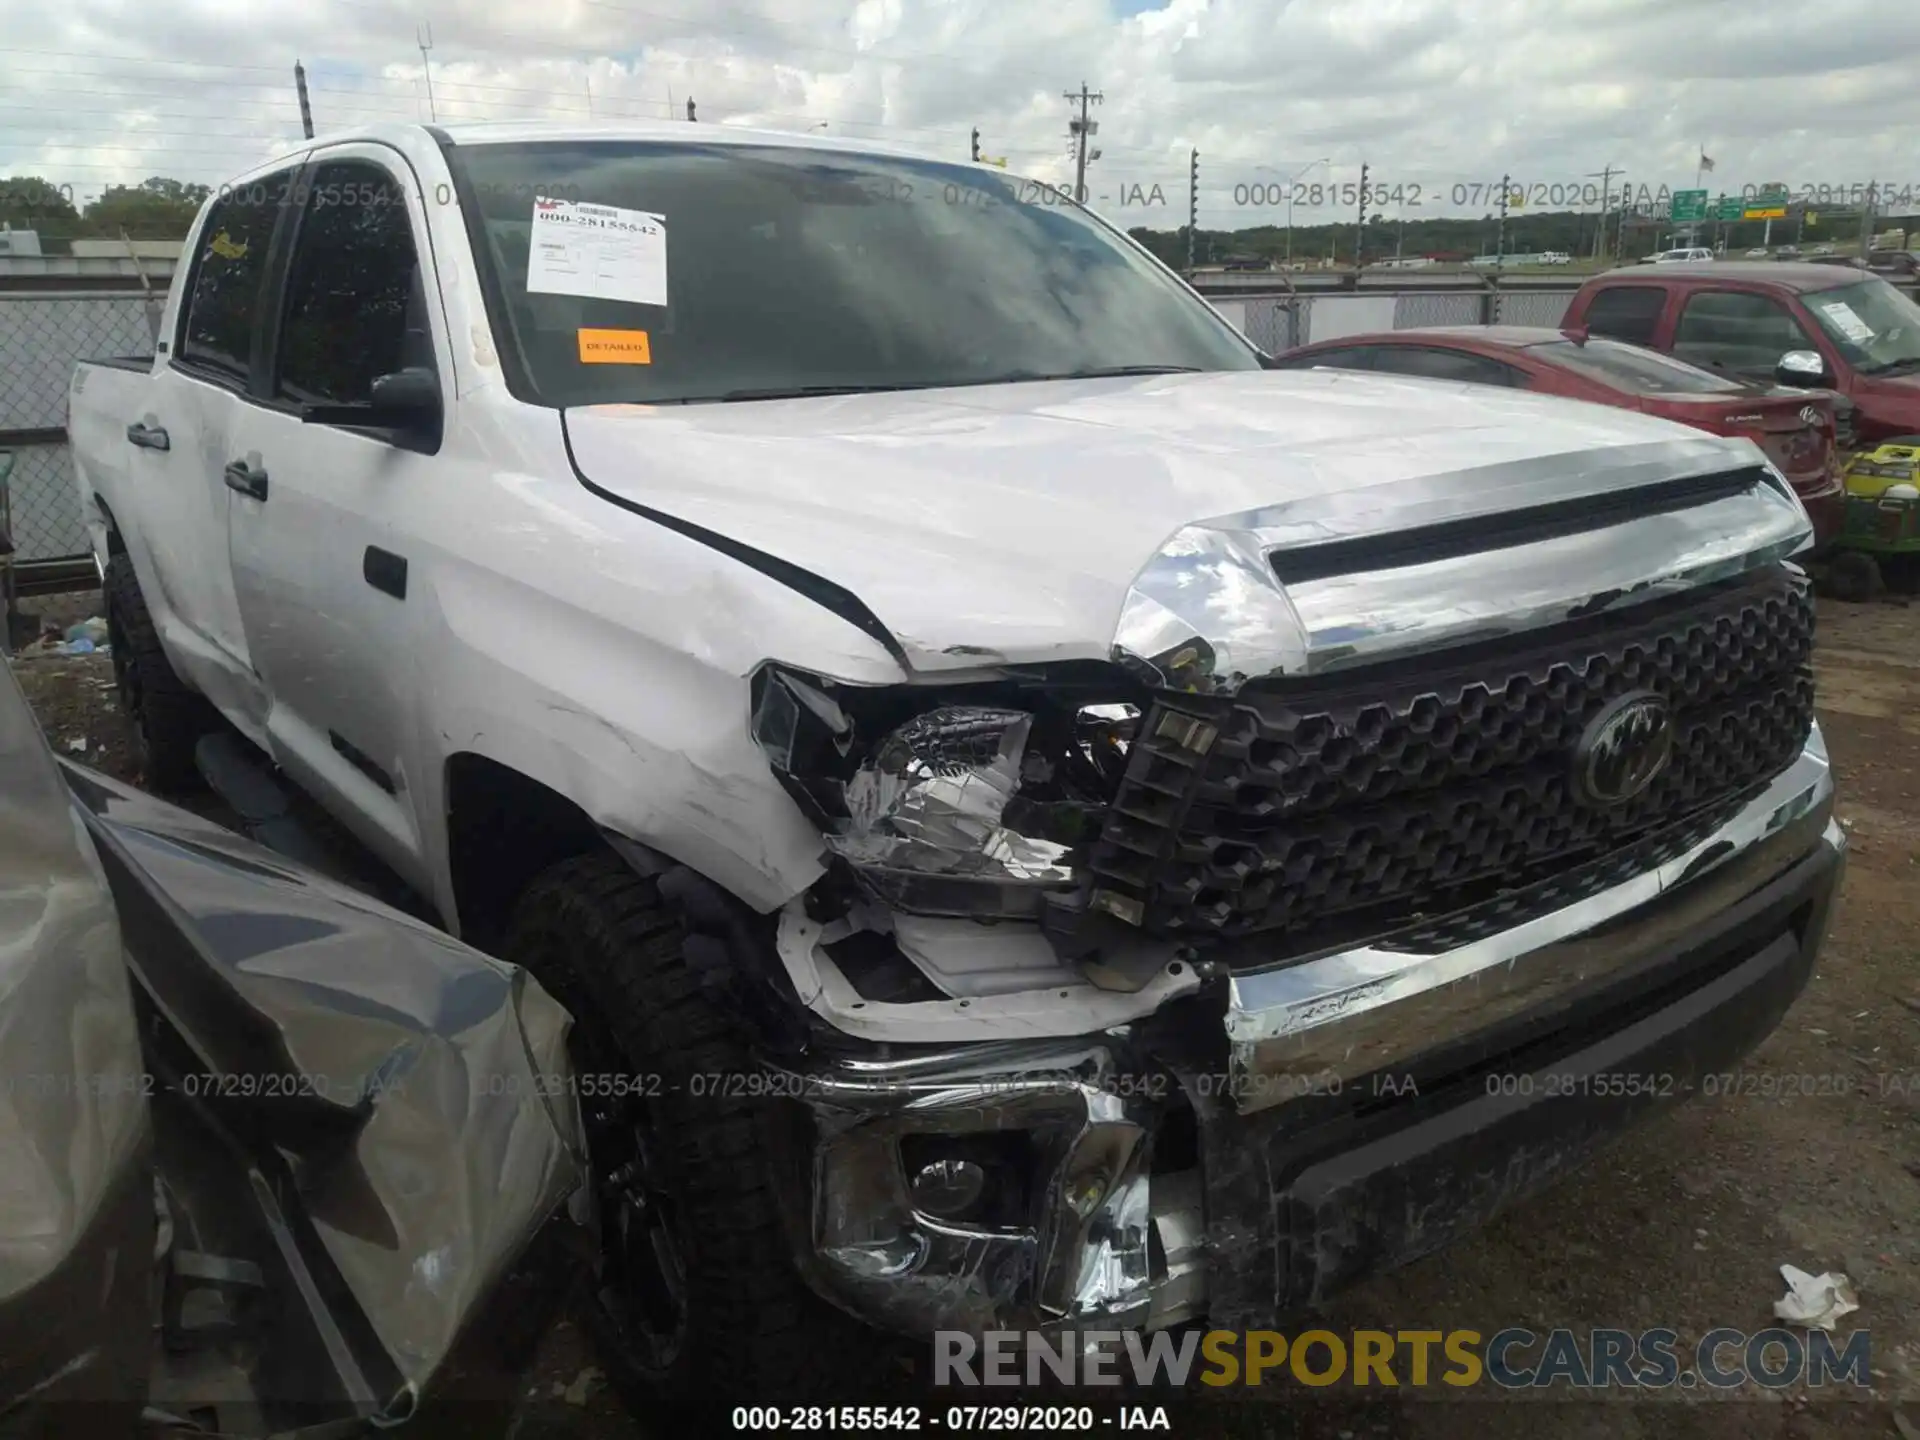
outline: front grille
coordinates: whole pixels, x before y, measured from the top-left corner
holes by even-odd
[[[1746,579],[1508,640],[1309,681],[1256,684],[1232,699],[1164,695],[1150,710],[1090,861],[1095,905],[1157,933],[1231,936],[1276,929],[1307,936],[1319,927],[1377,920],[1381,928],[1525,883],[1610,852],[1717,804],[1784,769],[1803,748],[1813,717],[1811,598],[1804,577],[1783,565]],[[1675,724],[1671,761],[1646,792],[1616,809],[1591,808],[1575,794],[1571,757],[1585,725],[1616,696],[1647,689],[1667,700]]]

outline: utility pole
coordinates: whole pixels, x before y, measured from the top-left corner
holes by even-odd
[[[1863,203],[1859,249],[1859,255],[1863,262],[1870,253],[1877,208],[1877,182],[1869,182]]]
[[[306,76],[303,65],[297,59],[294,73],[304,138],[314,138],[314,130],[311,113]]]
[[[971,160],[976,163],[980,161],[980,132],[978,127],[973,127],[971,134]]]
[[[1614,171],[1610,164],[1597,174],[1602,179],[1601,208],[1592,246],[1592,257],[1597,260],[1603,257],[1606,228],[1611,210],[1611,181]],[[1589,172],[1588,178],[1592,178],[1594,172]]]
[[[1088,118],[1088,103],[1103,103],[1103,95],[1096,92],[1089,92],[1084,79],[1079,93],[1064,92],[1064,98],[1079,102],[1079,116],[1070,122],[1069,131],[1076,139],[1076,177],[1075,200],[1082,205],[1086,202],[1085,172],[1088,159],[1088,136],[1097,131],[1097,123]]]
[[[430,119],[437,122],[437,112],[432,91],[429,52],[432,47],[430,24],[416,30],[418,46],[422,55],[426,93],[429,104]]]
[[[1357,272],[1364,264],[1364,236],[1368,190],[1369,165],[1363,161],[1358,190],[1358,209],[1354,250],[1354,265]]]
[[[1623,171],[1615,252],[1623,261],[1625,257],[1625,237],[1629,208],[1629,194]]]
[[[1198,179],[1198,153],[1196,148],[1190,151],[1189,219],[1187,239],[1187,269],[1190,275],[1195,267],[1196,255]]]
[[[1496,269],[1504,267],[1504,243],[1510,193],[1510,175],[1502,175],[1495,255]]]

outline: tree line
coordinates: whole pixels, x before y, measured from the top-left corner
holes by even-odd
[[[210,186],[155,175],[133,185],[108,186],[97,198],[77,206],[70,188],[59,186],[39,176],[0,177],[0,221],[12,228],[36,231],[46,249],[58,249],[58,242],[73,238],[99,236],[145,240],[184,239],[199,208],[210,192]]]
[[[1285,225],[1266,224],[1232,230],[1200,228],[1194,233],[1192,254],[1199,265],[1249,259],[1314,263],[1329,259],[1350,265],[1358,238],[1366,261],[1439,255],[1467,258],[1499,252],[1511,255],[1559,252],[1575,257],[1593,255],[1601,218],[1597,211],[1511,212],[1505,222],[1503,243],[1498,216],[1401,218],[1377,213],[1370,216],[1361,234],[1352,215],[1336,223],[1295,223],[1290,239]],[[1810,206],[1803,221],[1799,212],[1768,227],[1764,221],[1706,222],[1698,227],[1699,244],[1725,244],[1732,253],[1763,244],[1854,242],[1860,238],[1859,213]],[[1607,219],[1606,252],[1631,255],[1651,254],[1675,229],[1667,220],[1630,215],[1623,238],[1618,211]],[[1184,269],[1188,256],[1187,227],[1168,230],[1135,227],[1129,232],[1167,264]],[[1904,219],[1882,215],[1875,229],[1905,224]]]

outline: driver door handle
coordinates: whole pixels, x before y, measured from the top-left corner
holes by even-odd
[[[224,468],[224,481],[229,488],[264,502],[268,495],[268,476],[265,470],[252,467],[244,460],[234,460]]]
[[[133,422],[126,427],[126,438],[133,445],[167,452],[170,447],[169,436],[164,428],[157,426],[150,427],[140,422]]]

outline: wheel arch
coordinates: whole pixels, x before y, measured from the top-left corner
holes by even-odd
[[[509,932],[517,903],[536,879],[563,862],[599,852],[615,856],[637,875],[657,882],[659,896],[685,928],[688,959],[717,994],[724,995],[762,1035],[796,1043],[805,1026],[802,1007],[774,947],[775,918],[757,911],[719,882],[650,845],[602,826],[576,801],[550,785],[484,753],[465,751],[449,756],[444,774],[448,864],[455,923],[464,942],[496,955]]]

